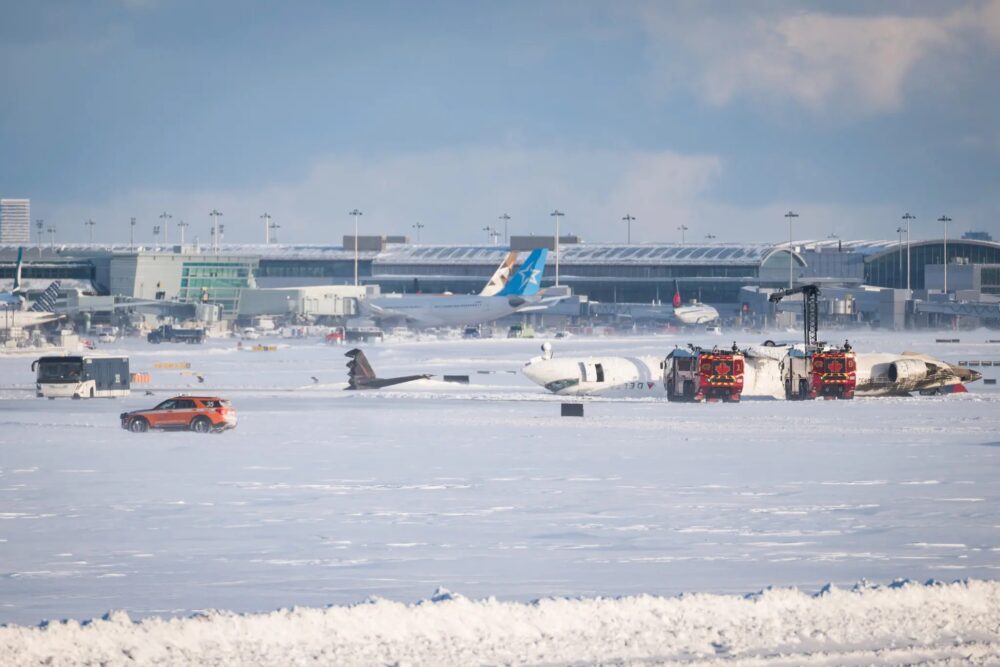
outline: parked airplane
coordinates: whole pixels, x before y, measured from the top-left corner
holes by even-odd
[[[718,311],[714,307],[700,303],[692,303],[684,306],[680,292],[678,282],[674,281],[675,292],[672,299],[672,310],[667,311],[659,308],[650,307],[646,309],[639,307],[632,307],[631,312],[633,319],[663,320],[669,323],[679,324],[683,326],[695,326],[712,324],[718,321],[720,317]]]
[[[665,356],[554,358],[550,343],[544,343],[542,356],[533,358],[523,367],[522,372],[528,379],[556,394],[567,396],[654,397],[665,396],[664,370]],[[971,369],[952,365],[923,354],[907,352],[900,355],[880,353],[856,353],[857,367],[856,396],[905,396],[915,391],[923,394],[965,392],[964,384],[981,379],[981,374]],[[770,398],[780,399],[785,397],[783,368],[792,346],[751,346],[745,350],[745,361],[743,397]]]
[[[363,352],[359,349],[355,348],[344,354],[351,359],[347,364],[348,372],[348,386],[346,390],[378,389],[384,387],[421,379],[428,379],[433,376],[426,374],[404,376],[389,378],[377,378],[374,371]]]
[[[38,296],[29,304],[22,285],[22,270],[23,248],[18,248],[13,287],[10,291],[0,292],[0,307],[3,311],[0,321],[0,329],[21,328],[36,326],[59,319],[61,315],[54,312],[60,281],[54,281]]]
[[[364,300],[363,305],[376,317],[383,320],[403,320],[419,327],[475,325],[489,322],[514,313],[543,309],[567,295],[547,296],[539,290],[548,251],[542,247],[533,251],[504,287],[493,296],[447,294],[386,296]]]

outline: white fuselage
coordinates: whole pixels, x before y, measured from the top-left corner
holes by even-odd
[[[691,305],[676,307],[673,312],[675,318],[681,323],[688,326],[703,325],[718,321],[720,317],[718,311],[714,307],[702,304],[695,304]]]
[[[380,318],[402,318],[413,324],[423,327],[458,326],[488,323],[516,312],[522,308],[533,304],[539,300],[533,297],[510,296],[448,295],[409,295],[396,297],[382,297],[369,299],[364,303]]]

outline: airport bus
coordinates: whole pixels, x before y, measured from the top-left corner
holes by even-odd
[[[129,396],[130,390],[129,357],[81,356],[52,356],[37,359],[32,365],[32,370],[36,372],[36,396],[53,399],[59,397],[88,398]]]

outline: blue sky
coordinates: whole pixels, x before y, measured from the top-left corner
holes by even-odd
[[[634,240],[675,241],[683,224],[690,239],[713,233],[719,240],[779,240],[787,235],[783,212],[796,210],[799,237],[891,238],[903,212],[916,214],[915,236],[938,234],[934,219],[947,212],[958,230],[985,229],[1000,237],[1000,78],[1000,0],[960,3],[507,2],[503,3],[76,1],[3,4],[0,8],[0,195],[32,197],[33,215],[56,225],[60,241],[85,240],[87,219],[95,219],[97,240],[127,239],[129,216],[139,217],[139,235],[148,237],[162,210],[190,223],[189,233],[207,241],[210,209],[222,209],[228,241],[262,242],[265,210],[278,222],[281,242],[332,242],[350,229],[349,209],[361,208],[366,232],[411,233],[419,220],[427,242],[486,242],[485,228],[507,211],[512,233],[550,233],[552,209],[565,210],[564,228],[591,241],[624,241],[624,214],[635,215]]]

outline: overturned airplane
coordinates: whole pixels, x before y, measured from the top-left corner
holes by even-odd
[[[665,396],[668,390],[667,381],[668,357],[650,356],[554,357],[550,347],[543,348],[543,356],[532,358],[521,370],[528,379],[556,394],[567,396],[620,396],[624,397]],[[977,381],[983,376],[977,371],[951,364],[924,354],[906,351],[902,354],[882,353],[856,353],[856,396],[906,396],[915,392],[923,395],[965,392],[965,383]],[[767,344],[746,347],[742,397],[782,399],[786,397],[785,379],[790,358],[796,346]]]
[[[348,371],[348,386],[344,390],[378,389],[384,387],[422,379],[428,379],[433,376],[426,374],[414,375],[389,378],[377,378],[375,373],[362,350],[356,348],[344,353],[350,360],[347,365]]]

